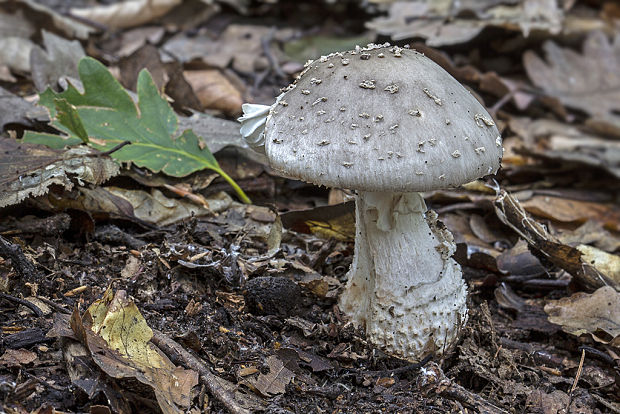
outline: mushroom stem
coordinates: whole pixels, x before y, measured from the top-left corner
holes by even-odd
[[[431,211],[427,212],[423,197],[417,193],[359,192],[356,201],[356,226],[355,255],[349,274],[349,281],[345,292],[341,295],[340,306],[351,318],[356,325],[365,326],[367,335],[371,342],[388,353],[410,360],[418,360],[432,352],[441,353],[451,348],[458,338],[459,329],[467,320],[466,298],[467,294],[460,267],[451,257],[455,249],[452,235],[448,230],[437,225],[437,214]]]

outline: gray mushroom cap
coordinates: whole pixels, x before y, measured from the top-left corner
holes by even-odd
[[[370,47],[358,50],[333,54],[310,62],[304,72],[272,106],[265,127],[265,151],[272,167],[284,175],[317,184],[367,191],[409,192],[454,187],[494,172],[499,168],[502,154],[501,137],[491,117],[483,106],[455,79],[430,59],[415,51],[396,47]]]

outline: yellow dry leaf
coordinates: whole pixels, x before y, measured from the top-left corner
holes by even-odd
[[[190,391],[198,382],[198,373],[177,367],[156,347],[150,341],[154,334],[135,304],[127,295],[125,291],[119,291],[115,294],[109,288],[102,298],[91,305],[83,318],[84,325],[96,335],[87,342],[94,360],[107,374],[116,378],[134,377],[141,382],[152,387],[162,410],[165,414],[181,413],[191,404]]]

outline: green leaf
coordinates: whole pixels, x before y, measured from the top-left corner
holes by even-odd
[[[112,75],[103,64],[92,58],[86,57],[80,60],[78,70],[84,89],[82,94],[72,84],[63,93],[57,93],[48,88],[40,97],[39,103],[48,109],[53,126],[68,136],[67,143],[86,138],[89,145],[103,151],[108,151],[127,140],[131,143],[110,155],[120,161],[128,161],[155,172],[162,172],[171,176],[182,177],[202,169],[211,169],[220,174],[235,190],[243,202],[250,203],[249,199],[234,181],[221,168],[209,149],[200,145],[200,139],[190,130],[178,131],[178,119],[169,104],[160,94],[148,70],[143,70],[139,73],[137,88],[138,101],[137,106],[128,93]],[[43,143],[48,135],[26,132],[24,141]],[[54,140],[50,145],[58,145],[58,140]]]
[[[66,99],[54,99],[55,106],[56,108],[58,121],[69,129],[74,134],[81,139],[83,143],[88,143],[89,139],[86,131],[81,121],[76,107],[68,102]]]

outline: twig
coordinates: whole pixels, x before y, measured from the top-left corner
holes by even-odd
[[[8,240],[1,236],[0,237],[0,255],[9,258],[15,271],[19,274],[19,276],[27,280],[28,280],[39,273],[33,263],[25,256],[20,246],[16,244],[11,244]]]
[[[421,374],[418,382],[420,386],[436,393],[444,397],[452,399],[460,402],[467,406],[472,407],[480,413],[509,414],[508,412],[498,407],[476,394],[455,383],[445,375],[439,366],[435,363],[431,363],[428,367],[423,370]]]
[[[68,309],[65,308],[61,305],[47,298],[39,296],[37,296],[37,299],[40,300],[57,311],[64,314],[71,314],[72,312]]]
[[[33,311],[36,315],[36,316],[40,317],[44,316],[44,315],[43,311],[34,304],[26,300],[15,297],[4,293],[0,293],[0,298],[2,298],[12,302],[15,303],[22,305],[28,308]]]
[[[595,348],[585,345],[579,347],[579,350],[585,351],[589,354],[608,364],[612,366],[615,366],[615,359],[611,356]]]
[[[582,373],[584,361],[585,359],[585,349],[582,348],[582,352],[579,365],[576,373],[574,381],[568,394],[569,398],[565,408],[565,412],[569,413],[571,404],[572,403],[573,393],[577,387],[577,385]]]
[[[96,154],[96,156],[103,156],[110,155],[115,152],[127,145],[129,145],[132,143],[131,142],[127,140],[125,141],[124,141],[107,151]]]
[[[226,407],[231,414],[250,414],[250,411],[244,408],[235,400],[234,395],[221,385],[218,377],[211,372],[205,361],[193,355],[178,343],[157,330],[153,329],[153,337],[151,341],[171,358],[171,360],[177,360],[181,362],[190,369],[196,370],[212,395]]]

